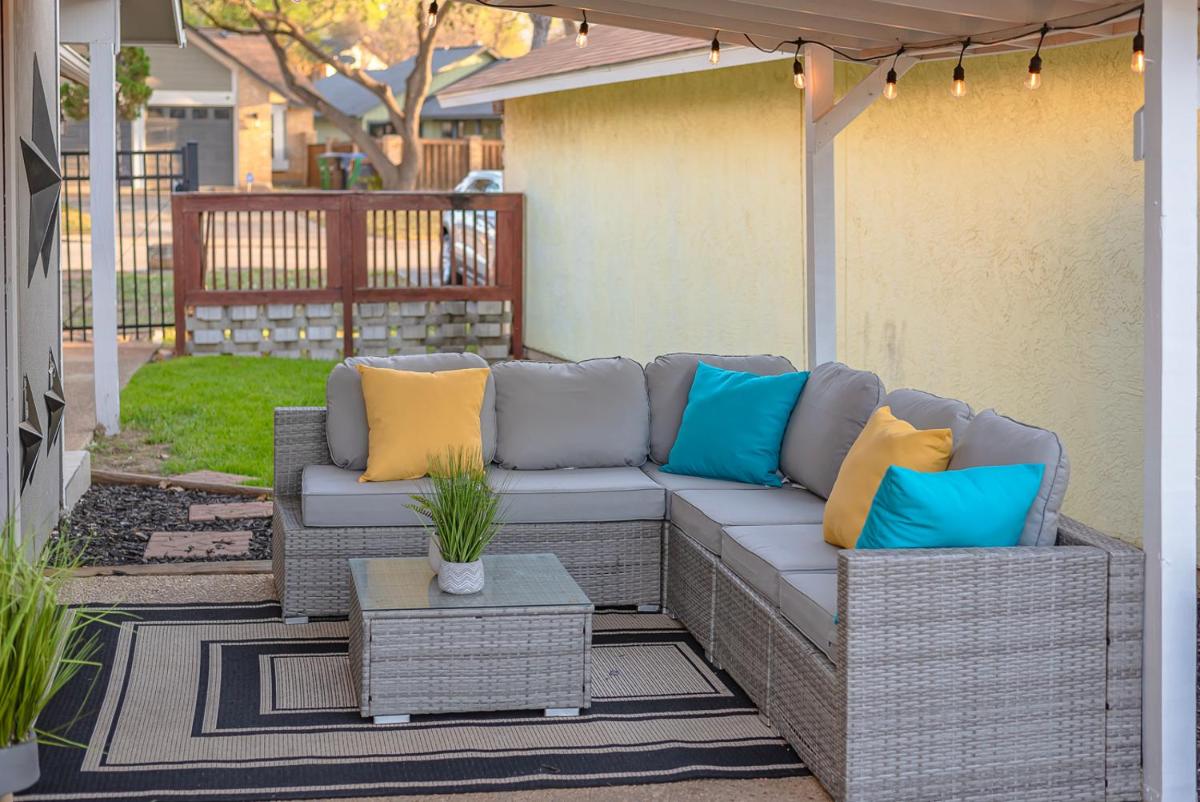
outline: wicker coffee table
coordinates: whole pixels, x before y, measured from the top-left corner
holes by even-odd
[[[485,589],[476,595],[443,594],[426,558],[349,559],[352,581],[349,656],[362,715],[373,717],[376,723],[408,723],[410,715],[544,708],[546,715],[575,715],[590,704],[591,633],[593,605],[553,554],[484,556]]]

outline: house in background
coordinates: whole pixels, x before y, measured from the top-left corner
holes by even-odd
[[[437,48],[432,57],[433,79],[421,116],[421,136],[426,139],[459,138],[478,136],[488,139],[500,139],[502,130],[501,115],[490,102],[448,109],[442,106],[438,99],[439,94],[461,81],[504,61],[486,47],[474,46]],[[386,110],[375,95],[357,83],[340,74],[314,82],[315,89],[333,105],[344,113],[362,119],[364,127],[375,137],[395,133]],[[406,81],[413,68],[413,58],[387,68],[370,72],[372,76],[387,83],[399,97],[403,97]],[[316,119],[317,141],[327,143],[346,139],[345,134],[329,121],[318,115]]]
[[[146,45],[151,67],[148,83],[154,89],[142,118],[119,122],[119,147],[126,149],[176,149],[191,141],[199,143],[199,180],[203,187],[248,187],[248,176],[256,189],[303,185],[307,178],[307,145],[314,140],[313,111],[290,93],[268,42],[262,36],[238,35],[216,30],[188,28],[187,46]],[[88,150],[86,121],[63,123],[63,143],[66,150]]]

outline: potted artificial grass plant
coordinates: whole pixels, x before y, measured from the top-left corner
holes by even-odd
[[[59,592],[79,562],[63,539],[51,542],[37,557],[28,557],[19,543],[12,518],[5,521],[0,537],[0,797],[27,788],[39,780],[38,745],[80,746],[57,734],[38,728],[36,722],[42,711],[62,688],[85,666],[95,666],[91,659],[99,648],[97,640],[86,633],[87,624],[104,620],[104,613],[76,611],[59,603]]]
[[[444,592],[456,594],[476,593],[483,589],[485,577],[481,555],[500,528],[500,495],[489,485],[486,471],[477,452],[451,451],[443,458],[434,461],[429,470],[429,491],[416,497],[409,508],[428,519],[431,525],[430,561],[438,575],[438,585]]]

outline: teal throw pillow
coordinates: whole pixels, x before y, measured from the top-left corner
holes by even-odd
[[[808,372],[795,372],[769,376],[723,369],[699,362],[677,436],[663,472],[708,477],[776,487],[782,484],[778,471],[780,449],[789,418],[808,378]]]
[[[895,466],[889,467],[876,493],[861,534],[856,544],[856,549],[916,548],[1010,547],[1018,544],[1027,514],[1040,486],[1045,467],[1041,464],[999,465],[926,473]]]

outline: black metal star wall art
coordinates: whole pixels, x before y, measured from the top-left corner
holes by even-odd
[[[48,455],[60,431],[66,404],[61,377],[54,355],[53,349],[49,353],[48,376],[48,389],[43,395],[47,413],[46,434],[46,451]]]
[[[35,54],[33,71],[31,138],[20,137],[21,148],[29,197],[29,244],[27,285],[32,282],[39,256],[42,261],[44,276],[48,277],[52,250],[57,231],[61,177],[54,125],[50,115],[38,61]]]
[[[18,426],[21,455],[21,486],[22,490],[26,487],[33,475],[37,463],[43,436],[41,425],[37,412],[35,401],[28,377],[23,377],[24,386],[22,419]]]

